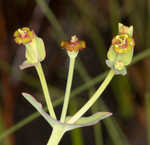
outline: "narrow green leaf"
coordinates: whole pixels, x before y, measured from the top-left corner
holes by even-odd
[[[22,94],[25,98],[25,99],[31,103],[34,107],[45,119],[51,126],[54,126],[55,124],[55,120],[50,117],[43,109],[41,103],[40,103],[37,101],[36,100],[32,95],[26,93],[22,93]]]
[[[88,117],[82,117],[77,121],[74,123],[80,125],[81,127],[90,126],[91,126],[99,122],[99,121],[104,119],[112,115],[112,113],[108,112],[98,112]],[[72,118],[69,116],[65,119],[68,120]]]

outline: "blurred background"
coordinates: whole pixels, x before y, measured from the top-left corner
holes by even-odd
[[[46,58],[42,64],[49,87],[56,111],[58,117],[60,116],[68,69],[68,64],[69,60],[65,52],[60,46],[60,41],[69,39],[72,35],[76,34],[81,40],[86,40],[87,48],[80,52],[76,62],[75,71],[73,82],[71,98],[69,109],[69,114],[74,114],[88,99],[91,95],[98,87],[106,75],[107,67],[105,63],[107,51],[111,43],[113,36],[117,34],[118,24],[120,22],[126,25],[134,25],[134,37],[136,45],[134,53],[133,63],[128,68],[128,74],[125,76],[115,76],[113,80],[101,97],[93,107],[86,115],[99,111],[109,111],[113,113],[113,116],[108,118],[94,126],[81,129],[77,129],[72,132],[66,133],[60,144],[67,145],[150,145],[150,57],[150,0],[12,0],[0,0],[0,145],[45,145],[50,137],[51,129],[47,123],[23,97],[20,92],[27,92],[33,95],[44,105],[45,103],[39,80],[34,68],[30,68],[23,71],[19,70],[19,65],[23,62],[24,58],[25,48],[16,44],[13,38],[13,34],[16,29],[26,26],[34,30],[38,36],[44,40],[47,54]]]

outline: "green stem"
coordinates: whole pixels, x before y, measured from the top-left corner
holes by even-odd
[[[43,71],[42,67],[40,63],[38,63],[35,67],[39,76],[42,87],[44,94],[46,102],[48,109],[49,112],[52,118],[56,119],[56,114],[55,116],[54,108],[53,108],[50,96],[48,89],[47,84]]]
[[[77,128],[79,129],[75,129],[71,131],[71,140],[72,144],[70,145],[84,145],[84,140],[82,130],[81,128]],[[79,102],[82,100],[79,98],[74,98],[76,99],[71,99],[70,105],[71,104],[69,108],[69,113],[72,114],[73,114],[77,111],[78,111]]]
[[[148,92],[146,92],[145,95],[145,103],[146,109],[146,113],[147,119],[146,117],[147,121],[147,141],[148,143],[146,144],[150,145],[150,115],[149,117],[150,111],[150,93]]]
[[[55,127],[57,128],[53,128],[53,130],[49,140],[47,144],[48,145],[58,145],[65,132],[64,133],[64,129],[60,127]]]
[[[83,107],[66,123],[71,123],[71,124],[75,122],[87,111],[88,111],[89,108],[93,105],[103,92],[106,88],[112,79],[114,75],[114,71],[112,70],[110,70],[107,76],[101,85],[95,93]]]
[[[60,121],[63,122],[65,122],[66,115],[67,113],[68,105],[69,103],[70,93],[72,82],[74,69],[75,59],[75,57],[70,57],[70,60],[69,69],[67,82],[65,94],[63,107]]]
[[[89,97],[92,96],[92,95],[95,91],[94,85],[93,87],[90,87],[89,82],[90,82],[92,78],[89,76],[82,63],[80,62],[78,65],[78,69],[77,69],[81,77],[85,83],[89,85],[88,91],[88,95]],[[102,131],[100,123],[99,123],[95,125],[94,125],[93,129],[94,133],[95,145],[103,145],[103,138]],[[98,111],[99,111],[98,108],[100,107],[97,101],[95,104],[95,106],[94,104],[91,108],[91,113],[93,114]],[[106,74],[105,77],[107,74],[106,72]]]

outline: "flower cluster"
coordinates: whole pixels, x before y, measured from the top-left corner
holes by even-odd
[[[125,66],[130,64],[132,59],[133,53],[133,51],[135,44],[133,37],[133,26],[128,27],[123,25],[124,24],[119,23],[119,31],[118,35],[117,35],[112,39],[112,43],[107,54],[108,60],[106,60],[106,64],[112,69],[114,70],[115,74],[120,74],[125,75],[127,72]]]
[[[37,36],[36,36],[35,32],[31,30],[27,27],[22,27],[24,28],[19,28],[14,34],[14,39],[17,44],[22,44],[24,45],[26,49],[25,53],[25,57],[26,59],[20,67],[22,69],[36,65],[40,62],[44,60],[46,55],[45,51],[45,47],[42,39]]]

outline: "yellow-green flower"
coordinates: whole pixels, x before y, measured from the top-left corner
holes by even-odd
[[[126,68],[126,66],[130,64],[132,60],[134,49],[135,43],[133,37],[133,26],[129,26],[129,27],[124,25],[120,23],[119,22],[118,29],[118,35],[117,35],[112,39],[112,43],[108,51],[107,56],[106,64],[112,69],[114,70],[115,74],[119,74],[124,75],[127,73]]]
[[[77,37],[75,35],[73,36],[72,37],[70,41],[62,41],[61,43],[61,47],[65,48],[67,51],[75,51],[76,52],[85,48],[86,46],[86,45],[85,41],[79,41]]]
[[[14,34],[14,39],[17,44],[24,44],[24,45],[29,43],[32,42],[33,38],[34,40],[35,34],[35,33],[27,27],[22,27],[24,28],[19,28]]]
[[[124,53],[128,53],[130,50],[131,52],[135,44],[134,41],[134,39],[127,34],[126,33],[124,34],[119,34],[114,37],[112,41],[112,46],[115,52],[120,54]]]
[[[18,44],[22,44],[24,45],[26,49],[25,50],[25,56],[26,60],[24,61],[20,67],[22,69],[33,66],[37,65],[39,63],[44,60],[46,55],[45,48],[43,40],[36,35],[35,32],[31,30],[27,27],[22,27],[24,28],[19,28],[14,34],[14,38],[16,43]]]
[[[114,64],[114,68],[118,70],[122,70],[124,66],[123,62],[119,61]]]

